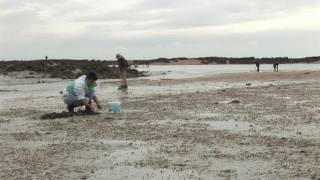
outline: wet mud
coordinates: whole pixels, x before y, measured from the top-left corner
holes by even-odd
[[[64,111],[59,113],[55,112],[51,113],[47,113],[40,116],[40,119],[43,120],[57,119],[73,117],[80,116],[92,116],[97,115],[100,113],[92,112],[88,112],[80,110],[81,111],[73,112],[68,112]]]
[[[300,72],[295,76],[282,74],[281,78],[263,79],[253,78],[257,75],[249,73],[241,80],[237,74],[232,81],[209,79],[199,81],[196,79],[154,82],[149,80],[129,81],[129,88],[127,92],[117,91],[117,83],[110,82],[102,86],[99,92],[103,108],[98,114],[91,116],[68,116],[64,113],[56,113],[67,110],[58,91],[66,83],[43,83],[41,87],[34,81],[38,89],[31,84],[10,85],[6,89],[16,89],[20,91],[7,92],[1,99],[0,120],[0,179],[129,179],[244,179],[320,179],[320,110],[318,105],[320,100],[319,90],[320,86],[319,77],[303,78]],[[121,113],[108,113],[107,101],[118,100],[122,102]],[[245,82],[249,76],[252,85],[248,87]],[[43,115],[54,118],[48,120],[40,120]],[[224,79],[231,78],[229,74]]]

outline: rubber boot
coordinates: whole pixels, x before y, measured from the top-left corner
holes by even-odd
[[[74,111],[75,106],[72,104],[71,104],[67,106],[68,111],[71,113],[75,112]]]

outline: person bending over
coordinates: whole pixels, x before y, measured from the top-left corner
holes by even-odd
[[[66,105],[69,112],[74,112],[74,108],[77,107],[81,106],[85,106],[87,112],[91,112],[92,113],[96,111],[92,105],[92,101],[95,101],[96,104],[99,109],[101,109],[101,106],[99,101],[96,95],[96,85],[97,87],[96,81],[98,78],[95,72],[90,72],[86,75],[83,75],[77,79],[68,83],[64,90],[63,95],[63,100]]]

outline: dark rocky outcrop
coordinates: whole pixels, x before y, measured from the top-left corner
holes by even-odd
[[[47,74],[52,78],[73,79],[78,77],[83,74],[85,74],[90,71],[96,72],[101,79],[110,78],[110,79],[119,77],[117,67],[113,66],[115,62],[106,61],[84,60],[47,60],[49,61],[41,60],[34,60],[30,61],[4,61],[0,62],[0,74],[7,74],[11,72],[31,71],[31,72]],[[136,77],[143,76],[143,73],[138,71],[134,69],[128,69],[128,77]]]

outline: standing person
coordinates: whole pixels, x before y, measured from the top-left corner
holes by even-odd
[[[128,88],[126,75],[128,70],[128,63],[127,61],[122,55],[118,54],[117,53],[116,57],[118,64],[120,75],[121,80],[121,84],[119,88],[120,89],[126,89]]]
[[[255,61],[257,73],[258,72],[260,71],[260,62],[257,58]]]
[[[48,60],[48,56],[45,56],[45,60],[47,61]]]
[[[74,108],[77,107],[81,106],[85,106],[87,112],[91,112],[92,113],[96,111],[92,105],[92,99],[96,104],[99,109],[101,109],[101,106],[99,101],[96,95],[95,91],[96,85],[97,87],[96,81],[98,78],[95,72],[90,72],[86,75],[83,75],[77,79],[68,83],[63,93],[63,98],[64,102],[67,106],[68,111],[70,112],[74,112]]]
[[[278,68],[279,64],[276,62],[273,64],[274,72],[278,72]]]

